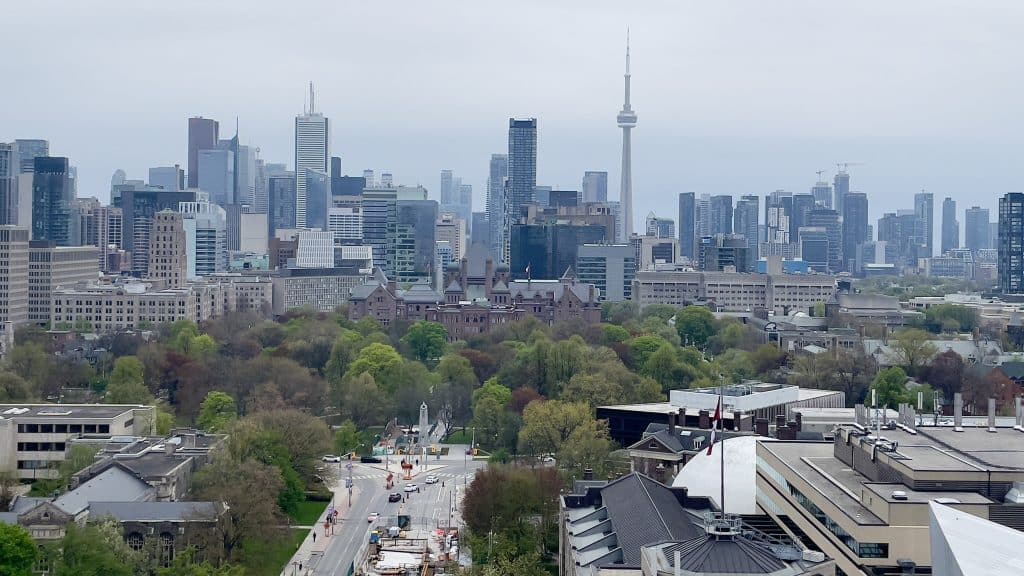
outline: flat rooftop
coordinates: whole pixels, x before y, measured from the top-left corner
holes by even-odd
[[[599,409],[611,410],[629,412],[636,412],[665,415],[672,414],[677,414],[681,407],[668,402],[661,402],[657,403],[628,404],[599,406]],[[686,407],[686,415],[691,416],[698,417],[701,409],[694,407]],[[725,409],[723,412],[723,417],[732,418],[732,410]]]
[[[962,432],[957,432],[951,427],[918,427],[916,436],[900,429],[882,431],[882,437],[898,443],[896,457],[903,464],[914,470],[929,471],[937,470],[994,471],[1024,471],[1024,432],[1009,428],[996,428],[996,432],[989,432],[987,427],[965,427]]]
[[[18,419],[27,418],[38,419],[42,418],[63,419],[86,418],[113,418],[131,410],[149,407],[141,405],[76,404],[0,404],[0,419]]]

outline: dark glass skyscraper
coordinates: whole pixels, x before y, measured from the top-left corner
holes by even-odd
[[[923,248],[923,253],[919,252],[918,257],[931,257],[933,254],[934,232],[934,203],[933,194],[923,191],[914,195],[915,214],[917,218],[921,220],[920,236],[916,242]]]
[[[32,173],[34,169],[34,162],[35,158],[49,156],[49,144],[47,140],[35,139],[17,139],[15,145],[19,160],[19,173]]]
[[[999,201],[998,234],[998,277],[1000,291],[1004,294],[1024,294],[1024,193],[1014,192],[1005,194]]]
[[[272,237],[277,229],[290,229],[296,227],[295,216],[295,178],[291,171],[270,176],[268,180],[268,191],[270,212],[268,218],[270,236]]]
[[[219,139],[219,123],[215,120],[199,117],[191,117],[188,121],[188,139],[187,182],[189,188],[199,188],[199,151],[217,149]]]
[[[696,200],[694,192],[679,193],[678,231],[680,255],[695,260],[696,256],[695,246],[696,232],[695,228],[696,224]]]
[[[990,248],[989,233],[990,214],[989,210],[975,206],[965,210],[965,248],[973,251]]]
[[[844,199],[842,230],[842,258],[845,270],[852,271],[858,245],[870,240],[868,236],[868,199],[866,194],[861,192],[854,192],[845,194]]]
[[[492,154],[490,159],[486,206],[488,226],[488,242],[492,256],[503,260],[505,221],[504,193],[505,181],[508,175],[508,156],[504,154]]]
[[[59,246],[72,246],[77,244],[72,236],[71,223],[72,208],[75,197],[68,158],[62,157],[43,157],[35,157],[34,164],[32,207],[32,240],[45,240],[54,242]]]
[[[755,195],[744,195],[736,203],[734,210],[734,224],[733,229],[735,234],[745,236],[747,243],[747,269],[752,271],[756,268],[755,263],[758,259],[759,229],[759,198]]]
[[[791,233],[791,241],[796,242],[799,240],[795,234],[802,227],[809,226],[807,219],[807,214],[816,207],[816,202],[813,194],[805,193],[793,194],[792,200]]]
[[[837,210],[818,208],[807,212],[805,226],[824,228],[828,239],[828,267],[834,273],[842,270],[842,231]]]
[[[725,234],[731,234],[733,231],[733,201],[731,195],[717,195],[710,198],[710,235]]]
[[[19,170],[16,147],[9,143],[0,142],[0,225],[16,224],[17,191],[17,176]]]
[[[507,221],[504,237],[508,238],[511,224],[518,222],[521,206],[532,201],[536,185],[537,163],[537,122],[536,118],[522,119],[510,118],[508,140],[508,179],[506,187],[507,193],[505,214]],[[504,252],[508,253],[508,240]]]
[[[844,196],[850,192],[850,175],[844,170],[840,170],[835,176],[833,182],[833,188],[835,196],[835,201],[833,205],[839,212],[840,216],[843,216]]]
[[[956,218],[956,211],[957,207],[956,202],[951,197],[946,197],[943,202],[942,214],[941,239],[940,247],[942,255],[950,250],[959,248],[959,223]]]

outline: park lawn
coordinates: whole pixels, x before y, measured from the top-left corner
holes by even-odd
[[[290,538],[286,538],[279,542],[269,546],[250,546],[247,542],[244,546],[244,560],[241,565],[245,568],[245,576],[279,576],[296,551],[308,534],[309,529],[290,529]]]
[[[444,441],[445,443],[452,444],[469,444],[472,439],[472,432],[460,430],[451,433]]]
[[[312,526],[323,521],[324,514],[329,502],[306,500],[298,503],[298,508],[296,512],[290,515],[295,524],[301,526]]]

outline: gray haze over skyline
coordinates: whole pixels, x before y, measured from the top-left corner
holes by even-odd
[[[795,2],[472,2],[211,2],[196,0],[156,3],[118,0],[97,3],[42,1],[8,3],[3,12],[7,55],[0,60],[4,89],[0,107],[0,142],[24,137],[50,139],[52,155],[67,155],[78,168],[80,196],[108,197],[111,172],[123,167],[131,178],[146,179],[148,167],[186,163],[187,117],[200,115],[220,120],[222,135],[232,133],[237,115],[242,143],[258,146],[265,161],[293,163],[293,117],[302,112],[309,80],[317,86],[317,107],[332,121],[331,154],[342,156],[345,173],[359,176],[364,168],[393,171],[396,183],[425,185],[437,199],[440,169],[450,168],[474,187],[474,209],[482,211],[489,154],[506,151],[508,116],[538,117],[538,184],[577,190],[585,170],[609,171],[609,199],[618,199],[621,133],[614,120],[622,104],[625,29],[632,35],[632,101],[640,119],[633,135],[634,214],[639,222],[650,211],[675,219],[677,192],[762,196],[777,189],[806,193],[824,169],[830,182],[838,161],[865,162],[850,168],[852,189],[869,193],[872,225],[883,212],[913,207],[913,194],[923,189],[935,193],[936,235],[943,196],[956,198],[962,227],[964,208],[977,204],[995,211],[998,194],[1024,189],[1018,167],[1024,123],[1019,97],[1024,80],[1024,37],[1018,33],[1024,4],[1009,1]]]

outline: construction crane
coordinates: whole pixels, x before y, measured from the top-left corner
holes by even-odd
[[[822,174],[826,172],[825,170],[818,170],[817,172],[816,170],[817,177],[817,181],[819,182],[823,182],[822,178]]]

